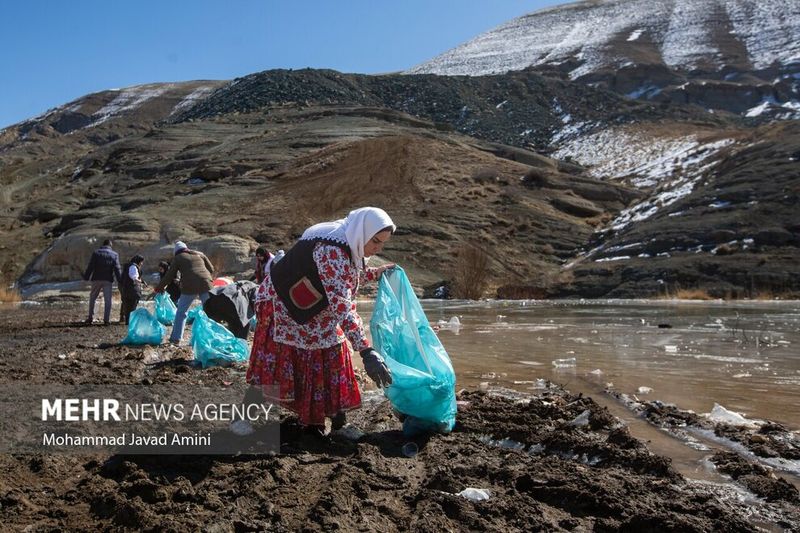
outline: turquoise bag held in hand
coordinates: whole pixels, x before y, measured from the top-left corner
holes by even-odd
[[[155,303],[155,307],[156,317],[159,322],[164,325],[172,325],[175,319],[176,313],[176,307],[168,293],[162,292],[163,293],[156,294],[154,299]]]
[[[122,344],[135,345],[142,345],[146,344],[157,345],[161,344],[165,331],[164,326],[145,308],[138,308],[132,312],[130,316],[127,336],[121,342]]]
[[[370,323],[370,329],[375,349],[383,356],[392,374],[392,385],[383,390],[396,410],[406,415],[403,432],[408,436],[427,431],[447,433],[454,427],[456,414],[455,375],[449,356],[430,325],[404,271],[398,266],[381,275],[374,309]]]
[[[193,318],[191,345],[193,349],[195,360],[199,361],[203,368],[216,365],[222,366],[237,362],[246,362],[249,356],[249,349],[246,341],[236,337],[225,327],[207,316],[200,306],[192,310]]]

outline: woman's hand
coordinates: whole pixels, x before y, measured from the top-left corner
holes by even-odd
[[[376,267],[375,276],[376,274],[376,279],[379,279],[382,274],[387,270],[394,269],[397,265],[394,263],[388,263],[379,267]]]
[[[377,351],[372,348],[367,348],[360,351],[366,373],[377,386],[381,388],[387,387],[392,384],[392,378],[391,373],[382,356]]]

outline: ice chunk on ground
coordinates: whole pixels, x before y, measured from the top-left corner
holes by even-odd
[[[577,427],[581,426],[585,426],[589,424],[589,418],[592,412],[589,409],[585,410],[568,424],[571,426],[575,426]]]
[[[538,444],[531,445],[528,450],[529,454],[533,455],[541,453],[545,450],[545,446],[540,443],[536,443]]]
[[[707,416],[712,422],[724,423],[736,426],[758,427],[758,424],[753,421],[746,418],[741,414],[737,412],[731,411],[720,405],[715,402],[713,409]]]
[[[543,379],[539,378],[533,382],[531,387],[528,388],[532,389],[547,389],[548,387],[548,383],[546,379]]]
[[[576,360],[575,356],[570,358],[556,359],[551,362],[556,368],[560,368],[575,367],[576,365]]]
[[[642,394],[648,394],[652,392],[653,390],[652,388],[645,386],[641,386],[637,389],[637,393]]]
[[[518,450],[522,450],[526,447],[524,444],[509,438],[504,438],[501,440],[497,441],[497,445],[502,448]]]
[[[449,321],[439,320],[437,324],[440,329],[450,330],[457,334],[462,326],[460,321],[457,316],[453,316]]]
[[[348,425],[333,432],[334,435],[339,436],[347,440],[356,442],[366,434],[358,428],[354,426],[348,424]]]
[[[488,490],[484,489],[468,487],[456,494],[467,499],[474,502],[487,500],[490,498],[490,494]]]

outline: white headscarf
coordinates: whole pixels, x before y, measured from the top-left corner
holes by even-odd
[[[369,207],[364,207],[352,211],[343,219],[317,224],[306,229],[299,240],[309,240],[319,238],[323,238],[336,241],[349,246],[353,264],[360,268],[365,267],[364,248],[365,244],[380,231],[390,227],[393,233],[396,227],[386,212],[379,208]]]

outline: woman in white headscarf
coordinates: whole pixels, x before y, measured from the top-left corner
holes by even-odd
[[[366,267],[366,259],[380,251],[396,229],[390,217],[380,208],[366,207],[351,211],[345,219],[315,225],[307,229],[296,244],[278,261],[272,264],[256,295],[257,328],[254,337],[247,377],[249,384],[261,386],[266,396],[298,414],[301,425],[324,428],[325,418],[331,418],[334,430],[344,425],[346,411],[360,406],[361,400],[351,361],[351,348],[361,354],[367,375],[380,387],[391,385],[391,375],[381,356],[369,345],[362,321],[356,310],[355,297],[360,281],[377,279],[391,264],[376,268]]]

